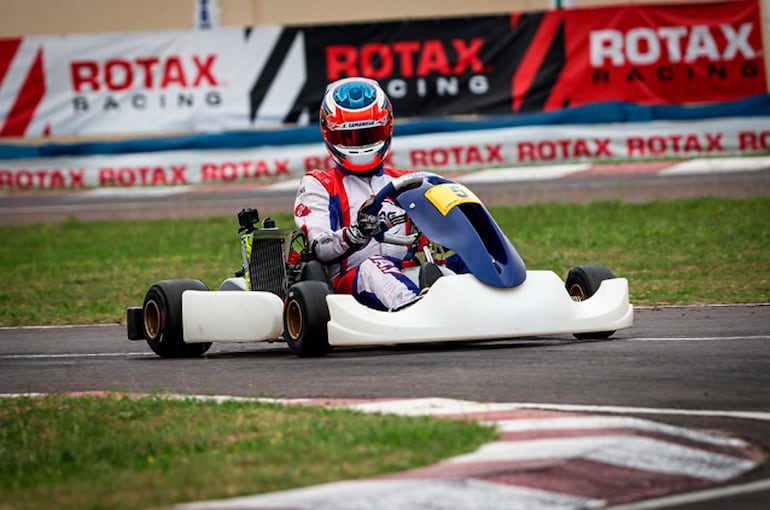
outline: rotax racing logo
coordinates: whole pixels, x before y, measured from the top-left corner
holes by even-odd
[[[624,81],[648,81],[669,82],[684,79],[693,79],[704,75],[694,69],[695,64],[705,68],[707,77],[725,79],[730,72],[737,73],[744,78],[755,78],[761,71],[759,57],[761,52],[756,50],[751,37],[760,37],[753,22],[745,22],[735,26],[724,22],[716,26],[700,25],[685,26],[635,27],[627,30],[609,29],[595,30],[590,33],[590,63],[593,70],[593,83],[611,81],[609,70],[613,68],[626,68]],[[728,66],[729,63],[736,63],[736,66]]]
[[[405,40],[388,43],[371,43],[360,46],[346,45],[331,45],[326,48],[326,60],[327,78],[330,82],[341,78],[353,76],[365,76],[379,81],[392,99],[400,99],[408,96],[424,97],[429,95],[454,96],[469,92],[476,95],[488,93],[490,86],[487,74],[491,68],[481,57],[485,41],[480,37],[465,39],[461,38],[441,39]],[[468,73],[467,79],[461,79]]]
[[[187,55],[149,55],[133,57],[117,57],[104,60],[89,59],[69,61],[69,72],[73,96],[72,105],[75,112],[112,111],[151,111],[175,109],[182,110],[204,107],[215,108],[221,105],[222,99],[218,88],[222,82],[215,72],[218,55],[212,53]]]

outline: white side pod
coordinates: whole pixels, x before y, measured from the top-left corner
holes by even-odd
[[[279,339],[283,329],[283,302],[278,296],[269,292],[255,291],[240,292],[230,291],[200,291],[188,290],[182,294],[182,311],[183,335],[185,343],[217,342],[256,342]]]

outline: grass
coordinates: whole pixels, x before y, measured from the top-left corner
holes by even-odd
[[[542,204],[513,208],[492,208],[492,213],[531,269],[551,269],[564,277],[571,266],[590,263],[604,264],[630,280],[631,300],[637,305],[770,302],[770,198],[754,199],[700,199],[634,204],[615,202],[583,204]],[[235,216],[220,218],[134,222],[82,222],[71,220],[59,224],[1,227],[0,266],[0,325],[14,325],[123,322],[126,305],[139,305],[147,289],[154,281],[170,278],[198,278],[214,289],[242,264]],[[278,225],[290,228],[294,225],[289,214],[275,215]]]
[[[496,209],[492,211],[531,269],[553,269],[563,275],[565,269],[577,264],[596,263],[608,266],[618,275],[629,278],[631,301],[639,305],[730,303],[770,302],[770,198],[744,200],[724,199],[700,199],[633,204],[615,202],[592,204],[557,204],[510,209]]]
[[[342,479],[369,477],[431,463],[472,450],[496,437],[493,429],[474,422],[364,414],[349,411],[236,402],[220,403],[155,398],[47,396],[47,397],[0,398],[0,509],[31,509],[55,507],[59,509],[124,509],[157,507],[184,502],[266,492]]]

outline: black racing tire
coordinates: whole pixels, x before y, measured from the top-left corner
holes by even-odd
[[[602,281],[615,278],[615,274],[609,269],[603,266],[597,265],[586,265],[576,267],[570,270],[567,277],[565,285],[568,292],[573,301],[583,301],[588,299],[596,293]],[[600,332],[577,333],[573,335],[578,339],[582,340],[595,339],[606,339],[616,332],[614,331],[602,331]]]
[[[300,276],[300,281],[320,281],[325,283],[331,287],[331,279],[324,265],[314,259],[303,264]]]
[[[211,347],[211,343],[198,343],[186,344],[183,339],[182,316],[182,293],[187,290],[209,290],[202,281],[191,279],[180,279],[178,280],[165,280],[155,283],[146,293],[143,304],[143,322],[142,326],[145,339],[152,351],[163,358],[185,358],[201,356]]]
[[[290,350],[301,357],[317,357],[324,356],[333,349],[328,342],[328,331],[327,327],[330,317],[325,297],[333,292],[326,282],[309,280],[298,282],[290,288],[285,302],[283,318],[285,339]]]

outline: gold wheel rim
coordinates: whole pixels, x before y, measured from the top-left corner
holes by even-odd
[[[303,319],[300,304],[295,300],[290,300],[287,306],[286,319],[287,332],[293,341],[300,337],[303,325]]]
[[[156,339],[160,332],[161,324],[161,316],[160,309],[156,301],[150,300],[145,305],[143,315],[145,331],[150,339]]]
[[[573,284],[569,289],[569,294],[573,301],[578,301],[576,302],[584,301],[586,298],[585,292],[581,286],[577,284]]]

